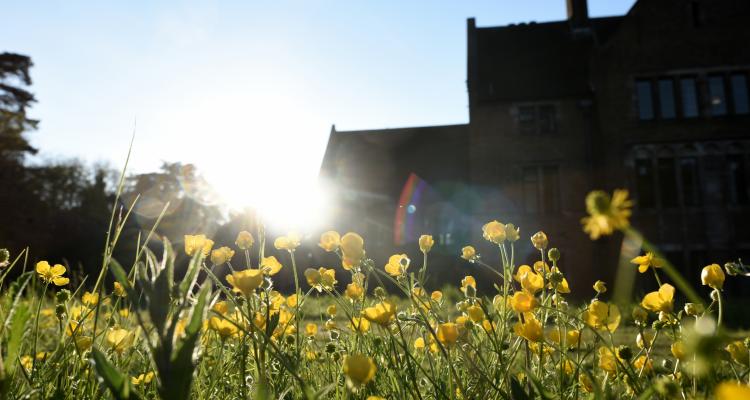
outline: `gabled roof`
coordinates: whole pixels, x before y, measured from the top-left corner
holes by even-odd
[[[582,96],[590,93],[589,78],[589,62],[592,49],[608,40],[617,29],[623,17],[591,18],[589,30],[573,29],[569,21],[521,24],[498,27],[474,28],[473,19],[469,21],[469,34],[468,75],[470,95],[476,101],[520,101]]]

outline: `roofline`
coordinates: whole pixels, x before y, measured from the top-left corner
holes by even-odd
[[[467,123],[462,123],[460,124],[432,125],[424,126],[389,127],[389,128],[372,129],[352,130],[336,130],[335,124],[332,127],[331,134],[336,133],[340,134],[342,133],[349,134],[368,133],[381,132],[383,133],[397,131],[422,129],[441,128],[468,127],[470,125]]]
[[[570,22],[566,19],[562,20],[558,20],[539,22],[533,21],[529,22],[525,22],[511,23],[506,25],[486,26],[474,26],[476,30],[498,30],[518,28],[534,27],[557,24],[564,24]],[[598,17],[588,18],[592,21],[612,19],[618,19],[623,18],[631,12],[629,10],[628,13],[623,15],[600,16]],[[636,1],[633,6],[630,10],[639,2]]]

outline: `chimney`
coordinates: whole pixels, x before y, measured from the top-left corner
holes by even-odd
[[[567,12],[568,20],[574,30],[584,28],[584,29],[589,27],[589,20],[588,11],[587,0],[566,0],[567,4]]]

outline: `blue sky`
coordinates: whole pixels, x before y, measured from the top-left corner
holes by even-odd
[[[132,171],[155,170],[163,160],[193,162],[216,185],[227,190],[238,177],[262,176],[259,170],[275,171],[274,182],[314,178],[324,151],[331,124],[342,130],[461,123],[468,121],[465,81],[466,17],[476,17],[479,27],[521,22],[565,19],[565,0],[423,1],[370,0],[326,1],[67,1],[16,1],[4,5],[0,49],[30,55],[34,61],[32,90],[39,100],[30,113],[41,120],[40,129],[28,135],[43,157],[78,157],[88,161],[106,161],[120,168],[137,119]],[[589,0],[591,16],[618,15],[627,12],[634,0]]]

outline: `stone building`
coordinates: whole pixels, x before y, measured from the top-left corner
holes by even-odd
[[[463,266],[455,256],[462,244],[475,244],[488,258],[495,253],[481,238],[481,224],[493,219],[520,225],[524,239],[517,248],[517,263],[537,256],[525,238],[541,228],[563,252],[562,265],[573,285],[586,288],[593,279],[612,279],[617,264],[639,250],[636,243],[623,243],[620,236],[593,242],[580,230],[580,218],[585,214],[584,197],[592,189],[628,188],[636,203],[632,222],[697,284],[697,273],[708,261],[721,263],[739,257],[750,261],[750,105],[748,100],[750,63],[750,2],[742,0],[638,0],[624,17],[589,18],[586,0],[567,0],[568,19],[564,21],[514,24],[500,27],[478,27],[472,18],[467,23],[467,80],[470,122],[466,125],[347,132],[332,130],[320,175],[340,191],[341,213],[331,226],[356,230],[376,238],[371,249],[379,255],[398,250],[413,250],[419,233],[434,234],[446,273]]]

